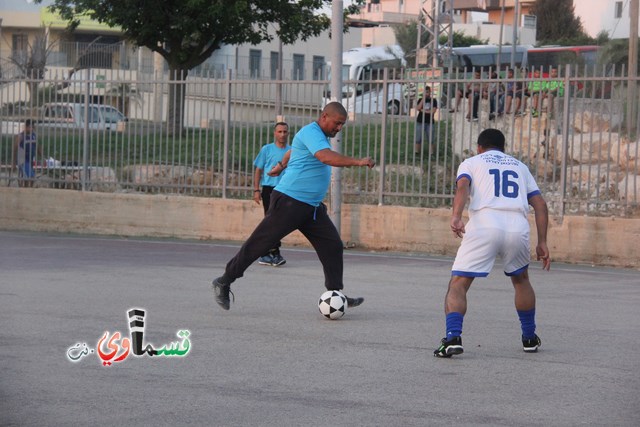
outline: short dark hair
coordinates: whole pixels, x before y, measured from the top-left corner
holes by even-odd
[[[327,114],[331,116],[337,115],[346,117],[347,116],[347,112],[343,105],[339,102],[335,101],[332,101],[325,106],[321,112],[321,115],[326,113]]]
[[[26,119],[25,122],[25,126],[32,126],[32,120],[30,119]]]
[[[505,136],[500,130],[492,128],[488,128],[481,132],[478,137],[477,142],[478,145],[486,149],[493,148],[497,149],[502,152],[504,152],[505,146]]]

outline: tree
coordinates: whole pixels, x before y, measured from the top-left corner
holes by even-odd
[[[69,22],[72,29],[78,26],[78,16],[85,16],[108,25],[121,28],[124,37],[136,44],[158,53],[167,61],[172,88],[169,92],[168,129],[170,133],[180,132],[182,128],[184,97],[184,82],[190,70],[205,61],[215,51],[224,45],[253,44],[273,40],[273,30],[284,44],[290,44],[299,39],[304,41],[319,34],[330,27],[330,19],[325,13],[318,13],[318,9],[331,2],[323,0],[302,0],[293,2],[288,0],[265,0],[257,1],[235,0],[165,0],[159,1],[137,0],[55,0],[51,8]],[[345,10],[345,14],[356,13],[363,0],[358,0]]]
[[[616,75],[623,75],[623,70],[628,71],[629,59],[629,39],[612,39],[600,47],[598,55],[598,62],[601,66],[614,67]],[[640,56],[638,59],[638,63],[640,66]]]
[[[601,30],[596,36],[596,44],[600,46],[601,46],[609,42],[610,40],[609,33],[605,30]]]
[[[575,9],[573,4],[573,0],[536,0],[530,12],[537,17],[536,22],[536,27],[538,44],[542,45],[547,44],[581,44],[593,43],[594,40],[585,33],[580,18],[575,15]]]
[[[13,52],[8,60],[15,65],[20,70],[21,74],[25,77],[30,99],[29,104],[32,107],[37,105],[37,96],[39,83],[44,79],[46,68],[46,60],[54,44],[47,44],[48,29],[42,26],[40,30],[35,36],[32,43],[28,43],[27,50],[23,52],[19,51]]]
[[[416,52],[416,46],[418,34],[417,25],[418,27],[418,22],[414,20],[413,21],[409,21],[403,24],[396,24],[392,26],[397,43],[405,53],[405,58],[415,58]],[[429,41],[429,33],[426,31],[421,31],[421,37],[420,46],[425,46]]]
[[[483,40],[473,36],[468,36],[462,31],[454,31],[452,39],[452,47],[468,47],[474,45],[484,45],[488,44],[489,40],[485,39]],[[446,44],[448,40],[447,40],[446,36],[441,36],[438,42],[442,45]]]

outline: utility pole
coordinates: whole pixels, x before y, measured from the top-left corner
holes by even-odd
[[[445,57],[449,56],[453,41],[453,0],[423,0],[420,10],[418,26],[418,36],[416,50],[416,68],[418,68],[418,57],[423,48],[427,51],[427,59],[426,63],[435,69],[438,67],[440,53]],[[421,36],[422,32],[428,33],[429,39],[424,47],[421,44]],[[446,36],[446,42],[444,46],[439,46],[439,39],[442,35]]]
[[[278,82],[276,85],[276,122],[284,121],[282,101],[283,85],[282,86],[283,72],[283,44],[282,39],[278,35],[278,60],[276,74],[276,79]]]
[[[496,61],[496,71],[499,76],[501,68],[502,60],[501,55],[502,57],[503,34],[504,25],[505,5],[505,0],[502,0],[501,9],[500,27],[499,34],[498,51]]]
[[[638,91],[637,77],[638,47],[638,28],[640,8],[639,7],[639,0],[630,0],[630,18],[629,47],[628,56],[629,60],[628,69],[628,78],[629,98],[627,114],[627,126],[629,133],[634,133],[637,127],[636,119],[638,108],[638,101],[637,97]]]
[[[519,8],[519,0],[515,0],[514,10],[513,29],[513,34],[511,52],[511,61],[510,63],[511,69],[515,69],[516,47],[518,43]]]
[[[343,63],[342,59],[343,43],[343,0],[332,1],[332,17],[331,21],[332,49],[332,59],[331,88],[332,100],[341,102],[342,98],[342,87],[343,85],[341,72]],[[341,189],[342,168],[332,168],[330,190],[331,188],[331,194],[330,216],[339,234],[341,231],[341,208],[342,196]],[[341,139],[341,131],[335,137],[331,139],[332,150],[342,154]]]

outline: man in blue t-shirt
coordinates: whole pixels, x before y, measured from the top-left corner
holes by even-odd
[[[327,213],[327,208],[322,202],[325,198],[330,181],[331,167],[364,166],[372,168],[376,163],[369,157],[359,159],[343,155],[332,150],[329,140],[341,131],[347,119],[347,112],[339,102],[331,102],[324,107],[318,120],[302,128],[295,136],[292,143],[292,148],[283,159],[269,174],[277,175],[287,168],[286,172],[271,194],[270,208],[264,218],[238,252],[227,264],[223,275],[213,280],[212,284],[216,301],[225,311],[230,308],[230,285],[259,257],[275,245],[280,240],[295,230],[299,230],[313,246],[323,267],[325,278],[325,287],[329,290],[343,290],[343,243],[337,230]],[[348,307],[355,307],[361,304],[364,298],[347,298]]]
[[[282,162],[283,158],[291,148],[288,143],[289,129],[288,124],[284,122],[277,122],[274,128],[274,142],[265,145],[261,149],[254,162],[254,188],[253,199],[258,205],[262,202],[265,214],[266,215],[270,205],[271,193],[280,180],[281,176],[272,176],[267,173]],[[280,266],[285,264],[286,260],[281,256],[280,251],[281,242],[279,240],[269,251],[262,255],[258,261],[260,265],[275,266]]]

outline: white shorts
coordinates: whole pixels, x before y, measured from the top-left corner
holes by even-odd
[[[530,228],[527,220],[521,213],[490,210],[486,209],[474,214],[465,227],[466,231],[452,267],[452,275],[466,277],[485,277],[489,275],[497,256],[501,256],[504,263],[504,271],[507,276],[514,276],[519,274],[528,267],[530,260],[530,247],[529,240]]]

